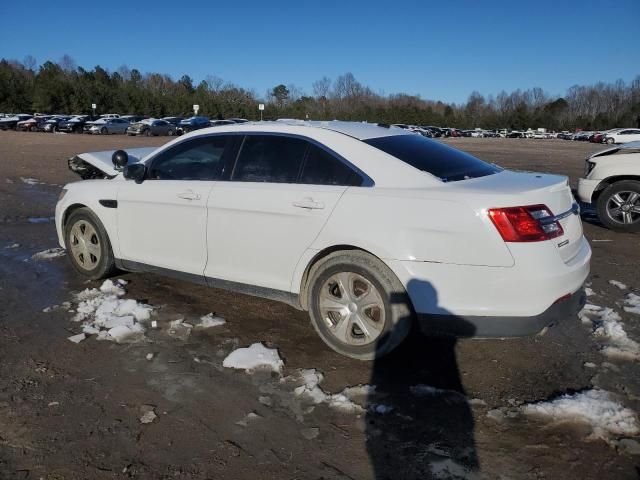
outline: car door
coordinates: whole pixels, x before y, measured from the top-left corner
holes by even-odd
[[[214,182],[220,174],[228,137],[201,136],[183,141],[160,153],[147,163],[147,172],[145,180],[139,184],[132,181],[123,181],[118,193],[117,203],[118,233],[121,256],[124,260],[202,276],[206,261],[207,200]]]
[[[208,259],[205,274],[214,286],[218,279],[290,292],[292,278],[297,262],[318,235],[347,186],[362,180],[352,176],[351,168],[328,152],[304,139],[277,135],[260,135],[245,136],[228,181],[216,182],[208,201]],[[327,180],[335,170],[334,181]]]

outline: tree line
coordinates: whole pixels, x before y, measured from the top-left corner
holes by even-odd
[[[501,93],[485,97],[474,90],[463,104],[445,103],[403,93],[385,95],[377,93],[347,72],[334,80],[324,77],[313,83],[311,93],[306,93],[294,84],[279,84],[261,96],[254,91],[226,82],[217,76],[208,76],[196,85],[191,77],[184,75],[177,80],[166,74],[145,73],[123,66],[112,72],[99,66],[89,70],[77,66],[71,57],[65,55],[57,62],[47,61],[38,66],[31,55],[21,61],[0,59],[0,112],[91,113],[91,104],[97,104],[99,113],[113,112],[149,115],[154,117],[191,115],[193,104],[200,105],[200,114],[215,118],[243,117],[250,119],[259,119],[258,103],[266,103],[265,118],[305,118],[321,120],[333,119],[455,127],[496,129],[500,128],[521,129],[543,127],[555,130],[602,129],[620,126],[635,126],[640,119],[640,74],[629,83],[621,80],[611,83],[600,82],[592,85],[570,87],[563,97],[552,96],[540,88]]]

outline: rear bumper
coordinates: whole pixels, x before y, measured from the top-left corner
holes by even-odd
[[[545,311],[538,315],[527,317],[470,316],[440,315],[417,314],[418,319],[422,332],[427,335],[444,335],[462,337],[491,338],[522,337],[538,333],[546,327],[576,316],[586,302],[585,292],[581,289],[569,297],[553,304]]]

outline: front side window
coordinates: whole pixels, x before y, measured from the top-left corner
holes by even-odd
[[[219,177],[222,167],[222,158],[226,147],[230,140],[230,136],[212,136],[210,137],[198,138],[184,142],[162,153],[154,159],[149,169],[147,178],[153,180],[195,180],[208,181],[215,180]]]
[[[294,183],[298,177],[306,151],[308,143],[300,139],[281,136],[257,135],[250,135],[245,138],[231,178],[232,181],[253,182]]]
[[[300,183],[306,184],[325,185],[345,185],[358,186],[362,184],[362,178],[350,167],[326,151],[314,145],[310,145],[307,156],[301,176]]]

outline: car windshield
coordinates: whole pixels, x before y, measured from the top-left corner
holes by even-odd
[[[490,175],[501,171],[500,167],[485,162],[469,154],[450,147],[439,142],[427,139],[419,135],[394,135],[365,140],[366,143],[385,152],[418,169],[431,174],[445,182],[458,181]]]

